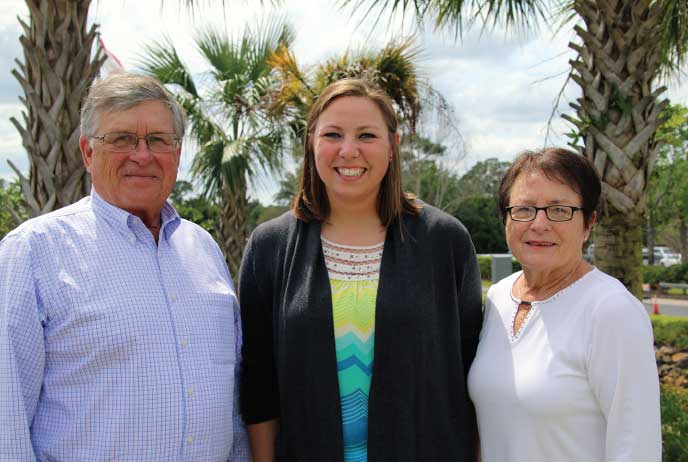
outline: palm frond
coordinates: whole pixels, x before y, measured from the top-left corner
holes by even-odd
[[[661,47],[666,74],[672,73],[680,69],[685,65],[688,52],[688,2],[685,0],[663,0],[657,2],[657,7],[660,15],[662,38],[662,43]]]
[[[258,24],[256,27],[247,29],[245,33],[244,37],[257,44],[257,47],[252,47],[256,52],[256,57],[266,60],[281,46],[292,47],[296,37],[295,29],[283,18],[277,18],[272,20],[267,20]]]
[[[192,172],[196,178],[200,178],[204,194],[209,197],[214,197],[220,192],[223,185],[233,191],[237,186],[242,188],[247,179],[253,184],[258,184],[278,167],[281,163],[281,147],[283,140],[282,135],[277,132],[273,132],[260,136],[248,136],[232,140],[225,138],[217,139],[202,146],[199,150],[192,165]]]
[[[328,85],[342,78],[363,78],[376,83],[390,95],[403,120],[414,132],[420,111],[419,82],[420,78],[417,73],[418,65],[421,55],[421,48],[415,44],[415,37],[410,37],[397,41],[390,42],[386,47],[377,52],[370,49],[350,50],[338,57],[332,58],[317,68],[314,78],[313,90],[318,94]]]
[[[226,141],[225,139],[215,139],[200,146],[193,160],[191,170],[194,177],[201,185],[203,192],[206,197],[213,197],[221,190],[224,173],[222,169],[222,163]]]
[[[223,153],[220,166],[221,165],[223,176],[227,182],[231,184],[233,179],[240,178],[244,179],[248,176],[252,176],[253,170],[252,162],[250,162],[250,153],[252,149],[252,140],[248,137],[230,140],[224,147]]]
[[[418,22],[432,20],[437,28],[444,28],[453,29],[457,36],[461,36],[465,28],[477,22],[481,22],[484,26],[493,28],[501,24],[521,30],[537,28],[537,19],[544,18],[551,1],[545,0],[340,0],[339,4],[344,8],[349,7],[353,10],[360,11],[364,10],[363,17],[369,17],[377,12],[378,16],[376,22],[384,15],[399,12],[405,13],[412,8]]]
[[[299,183],[299,175],[292,172],[286,172],[279,181],[279,189],[273,196],[273,201],[278,204],[288,205],[296,195]]]
[[[388,92],[396,104],[404,119],[409,122],[412,132],[414,132],[421,106],[418,84],[417,65],[421,50],[415,45],[413,37],[397,43],[391,43],[383,49],[377,61],[378,77],[378,84]]]
[[[211,4],[216,2],[208,0],[204,2],[200,0],[183,0],[184,6],[193,14],[197,8],[203,3],[209,3]],[[278,5],[283,3],[283,0],[259,0],[261,5],[267,3],[274,5]],[[220,0],[224,10],[226,4],[226,0]],[[165,2],[165,0],[160,0],[161,7]],[[248,3],[249,0],[243,0],[242,3]]]
[[[287,139],[283,131],[272,131],[257,137],[252,140],[254,148],[253,154],[261,160],[252,163],[253,166],[249,180],[252,186],[259,189],[266,189],[271,186],[271,182],[274,177],[274,173],[282,166],[284,149]]]
[[[293,53],[289,47],[285,45],[281,45],[271,56],[268,60],[268,63],[278,75],[278,88],[272,95],[273,105],[271,111],[283,113],[291,108],[300,113],[305,114],[317,95],[309,82],[306,74],[299,66]]]
[[[495,27],[501,24],[521,31],[530,30],[536,30],[538,25],[538,19],[546,19],[548,8],[551,3],[545,0],[471,0],[468,9],[477,12],[472,16],[471,23],[479,20],[487,27]],[[462,12],[452,6],[460,2],[449,0],[441,0],[443,4],[437,15],[437,26],[455,24],[455,18],[460,18]]]
[[[344,9],[348,7],[354,11],[362,11],[362,18],[367,18],[372,16],[377,10],[377,17],[374,26],[377,26],[380,19],[387,11],[391,15],[398,12],[405,16],[411,9],[419,23],[423,20],[428,10],[434,1],[430,0],[339,0],[340,9]]]
[[[191,134],[198,144],[203,145],[214,140],[220,139],[225,136],[223,128],[216,122],[215,117],[208,113],[205,102],[200,99],[184,98],[177,94],[177,98],[185,109],[188,118],[190,122]]]
[[[212,68],[211,73],[217,78],[224,78],[228,75],[232,75],[239,67],[237,64],[237,53],[234,45],[229,40],[226,34],[210,27],[202,30],[198,33],[195,42],[200,53]]]
[[[177,85],[187,93],[194,97],[198,97],[198,92],[190,71],[178,54],[177,51],[169,37],[164,37],[161,41],[155,42],[151,45],[146,45],[142,54],[139,55],[136,67],[140,69],[142,72],[155,77],[164,84]]]

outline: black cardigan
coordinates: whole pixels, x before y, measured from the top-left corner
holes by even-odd
[[[474,248],[467,230],[458,220],[426,204],[418,216],[406,215],[388,228],[382,259],[376,306],[373,372],[369,400],[368,462],[424,462],[475,461],[475,415],[466,390],[466,376],[475,354],[482,320],[480,275]],[[337,462],[343,460],[342,428],[330,286],[320,241],[319,222],[303,223],[289,212],[258,227],[249,240],[242,263],[239,288],[243,333],[241,391],[241,411],[247,425],[277,418],[281,419],[276,451],[278,461],[299,462]]]

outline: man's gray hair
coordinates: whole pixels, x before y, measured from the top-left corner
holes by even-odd
[[[185,135],[185,114],[183,109],[171,93],[155,78],[148,76],[123,72],[118,72],[110,75],[104,79],[94,82],[87,95],[82,105],[80,127],[82,136],[94,136],[98,120],[98,116],[106,112],[127,110],[144,102],[151,101],[161,101],[169,107],[173,116],[175,134],[181,138]]]

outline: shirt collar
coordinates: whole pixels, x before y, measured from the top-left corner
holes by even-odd
[[[165,201],[165,202],[161,211],[161,226],[160,239],[168,239],[177,228],[181,222],[181,218],[176,210],[169,201]]]
[[[113,205],[108,202],[101,197],[92,186],[91,191],[91,205],[95,215],[103,218],[111,224],[127,238],[134,237],[138,237],[136,230],[137,227],[145,226],[142,221],[138,217],[127,211]],[[181,218],[175,208],[166,200],[161,211],[161,224],[160,239],[168,239],[179,225]]]
[[[90,195],[91,197],[91,205],[96,216],[103,218],[111,224],[117,229],[130,234],[129,227],[130,213],[111,204],[103,199],[92,186]]]

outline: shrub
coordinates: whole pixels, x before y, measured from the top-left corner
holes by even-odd
[[[491,264],[492,258],[488,255],[481,255],[477,257],[480,269],[481,279],[491,281]]]
[[[656,345],[668,345],[680,349],[688,349],[688,317],[681,317],[651,316],[654,334],[654,340]]]
[[[643,279],[645,283],[654,284],[661,282],[688,282],[688,264],[682,264],[678,265],[673,265],[669,267],[643,265]]]
[[[680,388],[667,385],[663,385],[661,391],[661,396],[660,400],[661,406],[663,454],[662,459],[663,462],[688,462],[688,391]]]
[[[672,279],[669,282],[679,282],[688,283],[688,263],[684,264],[674,265],[667,268],[669,277]]]
[[[665,268],[658,266],[651,266],[647,265],[642,267],[643,277],[643,282],[649,284],[656,284],[660,282],[670,282],[665,280]]]

